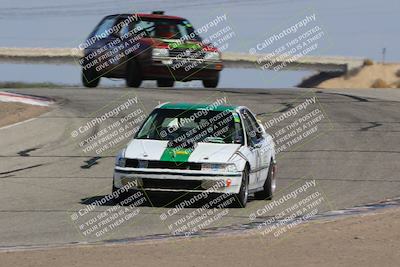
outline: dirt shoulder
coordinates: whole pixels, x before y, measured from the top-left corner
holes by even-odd
[[[31,119],[29,118],[34,118],[45,112],[49,111],[49,107],[44,107],[25,104],[20,103],[8,102],[0,102],[0,127],[1,127],[26,120]]]
[[[25,104],[13,102],[0,102],[0,127],[23,121],[28,119],[36,117],[49,110],[48,107]]]
[[[94,246],[61,248],[46,250],[7,252],[0,253],[0,262],[6,266],[94,266],[98,267],[107,266],[211,266],[344,266],[400,266],[400,208],[393,208],[378,213],[352,217],[325,222],[314,222],[298,226],[278,238],[265,238],[258,234],[254,235],[248,234],[229,236],[184,239],[163,241],[150,241],[141,243],[120,245],[98,245]]]
[[[346,75],[326,80],[315,86],[321,88],[400,88],[400,64],[391,63],[389,64],[376,64],[365,66],[357,73],[352,75]]]

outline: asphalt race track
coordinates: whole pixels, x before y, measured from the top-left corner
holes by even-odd
[[[326,201],[318,212],[345,208],[400,196],[400,118],[399,97],[390,96],[378,97],[374,94],[367,96],[360,90],[356,92],[336,91],[320,91],[312,89],[271,89],[267,90],[237,89],[206,90],[202,89],[103,89],[65,88],[61,89],[35,89],[7,90],[14,92],[49,97],[57,101],[54,109],[35,120],[5,129],[0,130],[0,247],[32,245],[61,244],[99,240],[85,238],[71,219],[71,215],[111,191],[115,150],[105,152],[101,155],[83,153],[71,136],[71,130],[92,118],[100,110],[107,110],[109,103],[122,102],[129,96],[137,96],[141,105],[146,112],[150,112],[158,103],[168,101],[211,102],[220,97],[226,97],[229,103],[248,106],[265,122],[271,116],[284,112],[302,102],[308,96],[316,96],[328,119],[324,120],[319,127],[320,135],[296,148],[279,154],[278,161],[278,190],[275,199],[308,180],[315,180]],[[118,239],[170,233],[167,226],[159,217],[174,205],[165,207],[175,196],[154,196],[151,205],[140,206],[140,212],[135,219],[99,239]],[[261,200],[250,200],[246,209],[230,209],[228,214],[209,228],[245,224],[249,222],[249,215],[268,202]],[[185,214],[191,212],[194,208],[188,208],[169,218],[171,223]],[[105,205],[93,212],[100,212],[110,207]],[[263,215],[272,216],[273,211]]]

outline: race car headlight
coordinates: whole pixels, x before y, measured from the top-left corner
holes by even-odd
[[[220,54],[217,52],[206,52],[204,58],[204,59],[209,60],[219,60],[220,58]]]
[[[117,157],[115,164],[116,166],[121,167],[125,167],[126,161],[126,159],[122,157],[118,158]]]
[[[205,171],[210,171],[227,172],[237,172],[237,169],[235,164],[202,164],[202,170]]]
[[[124,150],[120,151],[117,155],[115,159],[115,165],[119,167],[125,167],[126,163],[126,158],[123,157],[124,153]]]
[[[226,164],[225,167],[225,172],[236,172],[238,171],[235,164]]]
[[[154,48],[152,52],[152,56],[155,57],[168,57],[169,53],[168,49],[162,48]]]

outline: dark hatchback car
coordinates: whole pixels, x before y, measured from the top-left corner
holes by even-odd
[[[101,77],[125,79],[127,87],[139,87],[143,80],[156,80],[159,87],[172,87],[175,81],[181,81],[202,80],[204,87],[217,87],[219,79],[219,73],[223,67],[220,53],[217,48],[209,44],[204,43],[188,20],[180,17],[163,15],[163,12],[154,12],[150,14],[120,14],[107,16],[103,18],[86,40],[80,47],[85,52],[80,61],[82,68],[82,81],[85,87],[96,87],[99,83]]]

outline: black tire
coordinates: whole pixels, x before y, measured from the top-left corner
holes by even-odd
[[[173,87],[174,85],[174,80],[162,79],[158,80],[157,81],[157,86],[160,87]]]
[[[127,65],[126,84],[129,87],[136,87],[134,88],[140,87],[141,84],[143,79],[142,78],[142,74],[140,68],[140,67],[137,61],[133,59],[130,59]]]
[[[208,80],[202,80],[203,86],[206,88],[216,88],[218,86],[219,80],[219,73],[217,76],[212,79]]]
[[[263,190],[255,193],[255,198],[259,200],[271,200],[273,197],[275,182],[274,164],[272,158],[271,161],[268,171],[268,175],[263,187]]]
[[[245,208],[247,203],[249,191],[249,169],[247,168],[246,167],[242,173],[242,180],[240,189],[239,193],[234,195],[235,199],[235,207],[240,208]]]
[[[95,71],[91,68],[87,69],[89,70],[83,70],[82,68],[82,72],[81,79],[84,86],[84,87],[91,88],[97,87],[100,81],[101,76]]]

